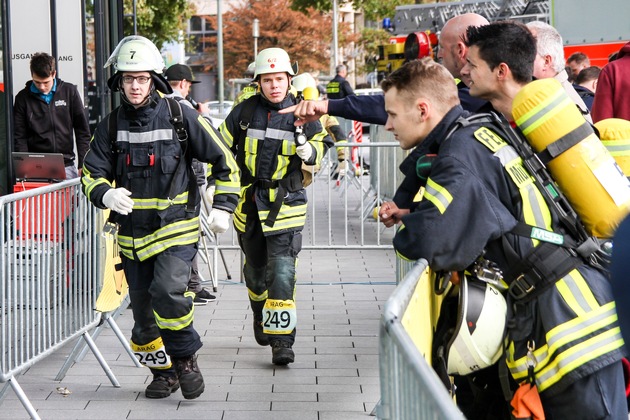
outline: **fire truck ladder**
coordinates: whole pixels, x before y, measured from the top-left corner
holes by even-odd
[[[443,27],[447,20],[455,16],[467,13],[476,13],[485,17],[490,21],[494,21],[508,19],[520,21],[524,23],[534,20],[549,21],[550,0],[507,0],[503,1],[469,1],[416,5],[397,6],[393,24],[395,34],[406,34],[418,31],[430,30],[437,32]]]

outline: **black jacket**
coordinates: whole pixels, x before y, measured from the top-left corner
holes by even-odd
[[[179,171],[180,160],[186,156],[212,164],[217,189],[212,207],[232,212],[236,206],[240,193],[239,173],[235,160],[214,128],[193,110],[185,106],[181,107],[184,125],[188,136],[185,155],[175,132],[166,100],[153,93],[151,103],[137,109],[124,103],[117,113],[117,131],[114,145],[109,132],[109,117],[99,123],[85,159],[82,176],[83,192],[96,207],[104,208],[103,195],[113,187],[124,187],[132,193],[131,198],[135,203],[132,214],[126,215],[114,214],[112,220],[120,225],[118,239],[121,251],[127,258],[143,261],[172,246],[192,244],[199,240],[199,196],[196,197],[194,212],[187,209],[191,173],[187,169]]]
[[[289,94],[281,103],[271,103],[261,95],[255,95],[237,105],[229,114],[219,129],[229,147],[236,156],[241,170],[241,185],[250,189],[242,195],[240,203],[234,214],[234,225],[238,231],[245,232],[246,218],[257,211],[265,235],[301,230],[305,222],[307,197],[301,182],[301,175],[302,160],[296,155],[294,115],[277,113],[282,109],[298,103],[293,95]],[[328,150],[333,144],[332,140],[318,120],[304,125],[304,133],[314,151],[306,165],[318,165]],[[264,224],[271,208],[276,202],[277,186],[269,186],[267,182],[289,181],[291,179],[299,179],[299,185],[288,188],[282,202],[277,220],[272,227]],[[251,116],[249,124],[243,140],[241,126],[243,112],[251,105],[251,101],[258,101]]]
[[[340,99],[349,96],[354,95],[354,92],[347,80],[339,75],[336,75],[328,84],[326,88],[327,94],[328,99]]]
[[[541,196],[535,193],[518,157],[497,134],[491,135],[495,128],[481,129],[479,125],[469,125],[446,137],[457,118],[466,114],[459,106],[451,110],[424,141],[438,148],[423,197],[414,211],[402,218],[402,226],[393,241],[397,253],[407,259],[425,258],[434,271],[462,271],[485,251],[484,257],[496,263],[505,274],[542,243],[512,231],[519,221],[561,234],[565,233],[554,214],[550,212]],[[508,366],[515,380],[519,383],[527,377],[527,343],[535,343],[534,355],[537,361],[535,376],[539,392],[550,396],[563,391],[575,381],[621,359],[623,345],[617,324],[610,286],[603,272],[583,263],[568,274],[557,280],[531,301],[517,301],[508,296],[507,331],[509,342],[506,350]]]
[[[88,149],[91,136],[85,109],[76,85],[57,79],[57,87],[49,105],[35,93],[31,92],[32,81],[28,81],[25,88],[16,95],[14,107],[14,133],[15,151],[26,152],[63,153],[66,166],[72,165],[75,159],[73,133],[76,138],[76,147],[78,155],[78,169],[82,166],[84,157]]]

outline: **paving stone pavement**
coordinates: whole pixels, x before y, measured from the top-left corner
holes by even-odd
[[[225,270],[218,272],[217,301],[196,308],[194,325],[202,337],[204,345],[197,355],[206,386],[205,392],[196,400],[184,400],[179,390],[168,398],[157,400],[145,399],[144,390],[151,378],[149,369],[135,367],[111,329],[105,328],[96,343],[120,384],[120,389],[113,386],[91,353],[71,367],[62,381],[53,380],[75,344],[69,343],[16,378],[42,419],[147,419],[294,420],[344,420],[367,419],[380,398],[378,356],[379,319],[385,302],[395,287],[395,255],[393,249],[335,249],[317,250],[305,249],[300,254],[297,276],[298,331],[295,345],[296,361],[285,368],[271,365],[271,349],[257,345],[253,337],[251,315],[245,286],[239,280],[240,253],[236,250],[225,250],[224,254],[232,279],[227,281]],[[0,405],[0,419],[26,419],[28,415],[13,390],[9,389]],[[128,339],[132,324],[131,311],[126,309],[116,321]],[[208,266],[202,266],[208,279]],[[71,392],[64,396],[63,388]]]

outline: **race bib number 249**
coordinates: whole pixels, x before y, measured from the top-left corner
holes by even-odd
[[[279,300],[267,299],[267,300],[263,309],[263,331],[267,334],[289,334],[295,329],[297,322],[297,314],[295,302],[292,300]]]

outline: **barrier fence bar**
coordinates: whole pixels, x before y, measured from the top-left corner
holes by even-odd
[[[386,303],[382,314],[379,338],[380,347],[379,356],[381,399],[376,408],[377,417],[381,420],[416,420],[431,419],[464,420],[464,416],[459,410],[436,374],[427,361],[431,350],[430,332],[437,315],[431,301],[426,296],[431,285],[426,260],[419,260],[399,284]]]
[[[36,411],[18,383],[19,374],[73,340],[83,336],[114,386],[120,386],[87,332],[99,324],[101,315],[94,310],[96,298],[101,289],[104,255],[104,240],[99,233],[103,225],[102,212],[90,204],[80,190],[79,178],[58,183],[42,186],[26,183],[17,184],[16,189],[20,192],[0,197],[0,323],[0,384],[4,384],[0,393],[0,397],[4,395],[10,385],[32,418],[39,419]]]
[[[395,228],[386,228],[375,217],[375,210],[384,200],[390,200],[393,196],[390,185],[401,178],[398,166],[406,154],[402,152],[398,143],[394,141],[369,141],[364,137],[364,143],[347,143],[334,147],[359,147],[360,161],[365,168],[359,173],[348,170],[345,176],[334,178],[338,167],[336,152],[332,147],[324,158],[318,172],[314,174],[312,184],[306,188],[308,203],[307,217],[304,231],[309,230],[310,240],[303,242],[301,250],[348,250],[392,249],[392,240],[395,232]],[[224,254],[231,252],[241,253],[234,229],[231,225],[229,231],[199,245],[204,259],[211,260],[210,271],[213,277],[222,276],[221,263],[226,267]],[[334,230],[332,220],[343,220],[341,228],[337,222]],[[202,231],[203,221],[208,216],[202,213]],[[233,274],[232,277],[242,276],[242,273]],[[388,167],[388,171],[383,171],[381,167]],[[377,166],[372,162],[381,162]],[[208,259],[205,254],[212,255]]]

